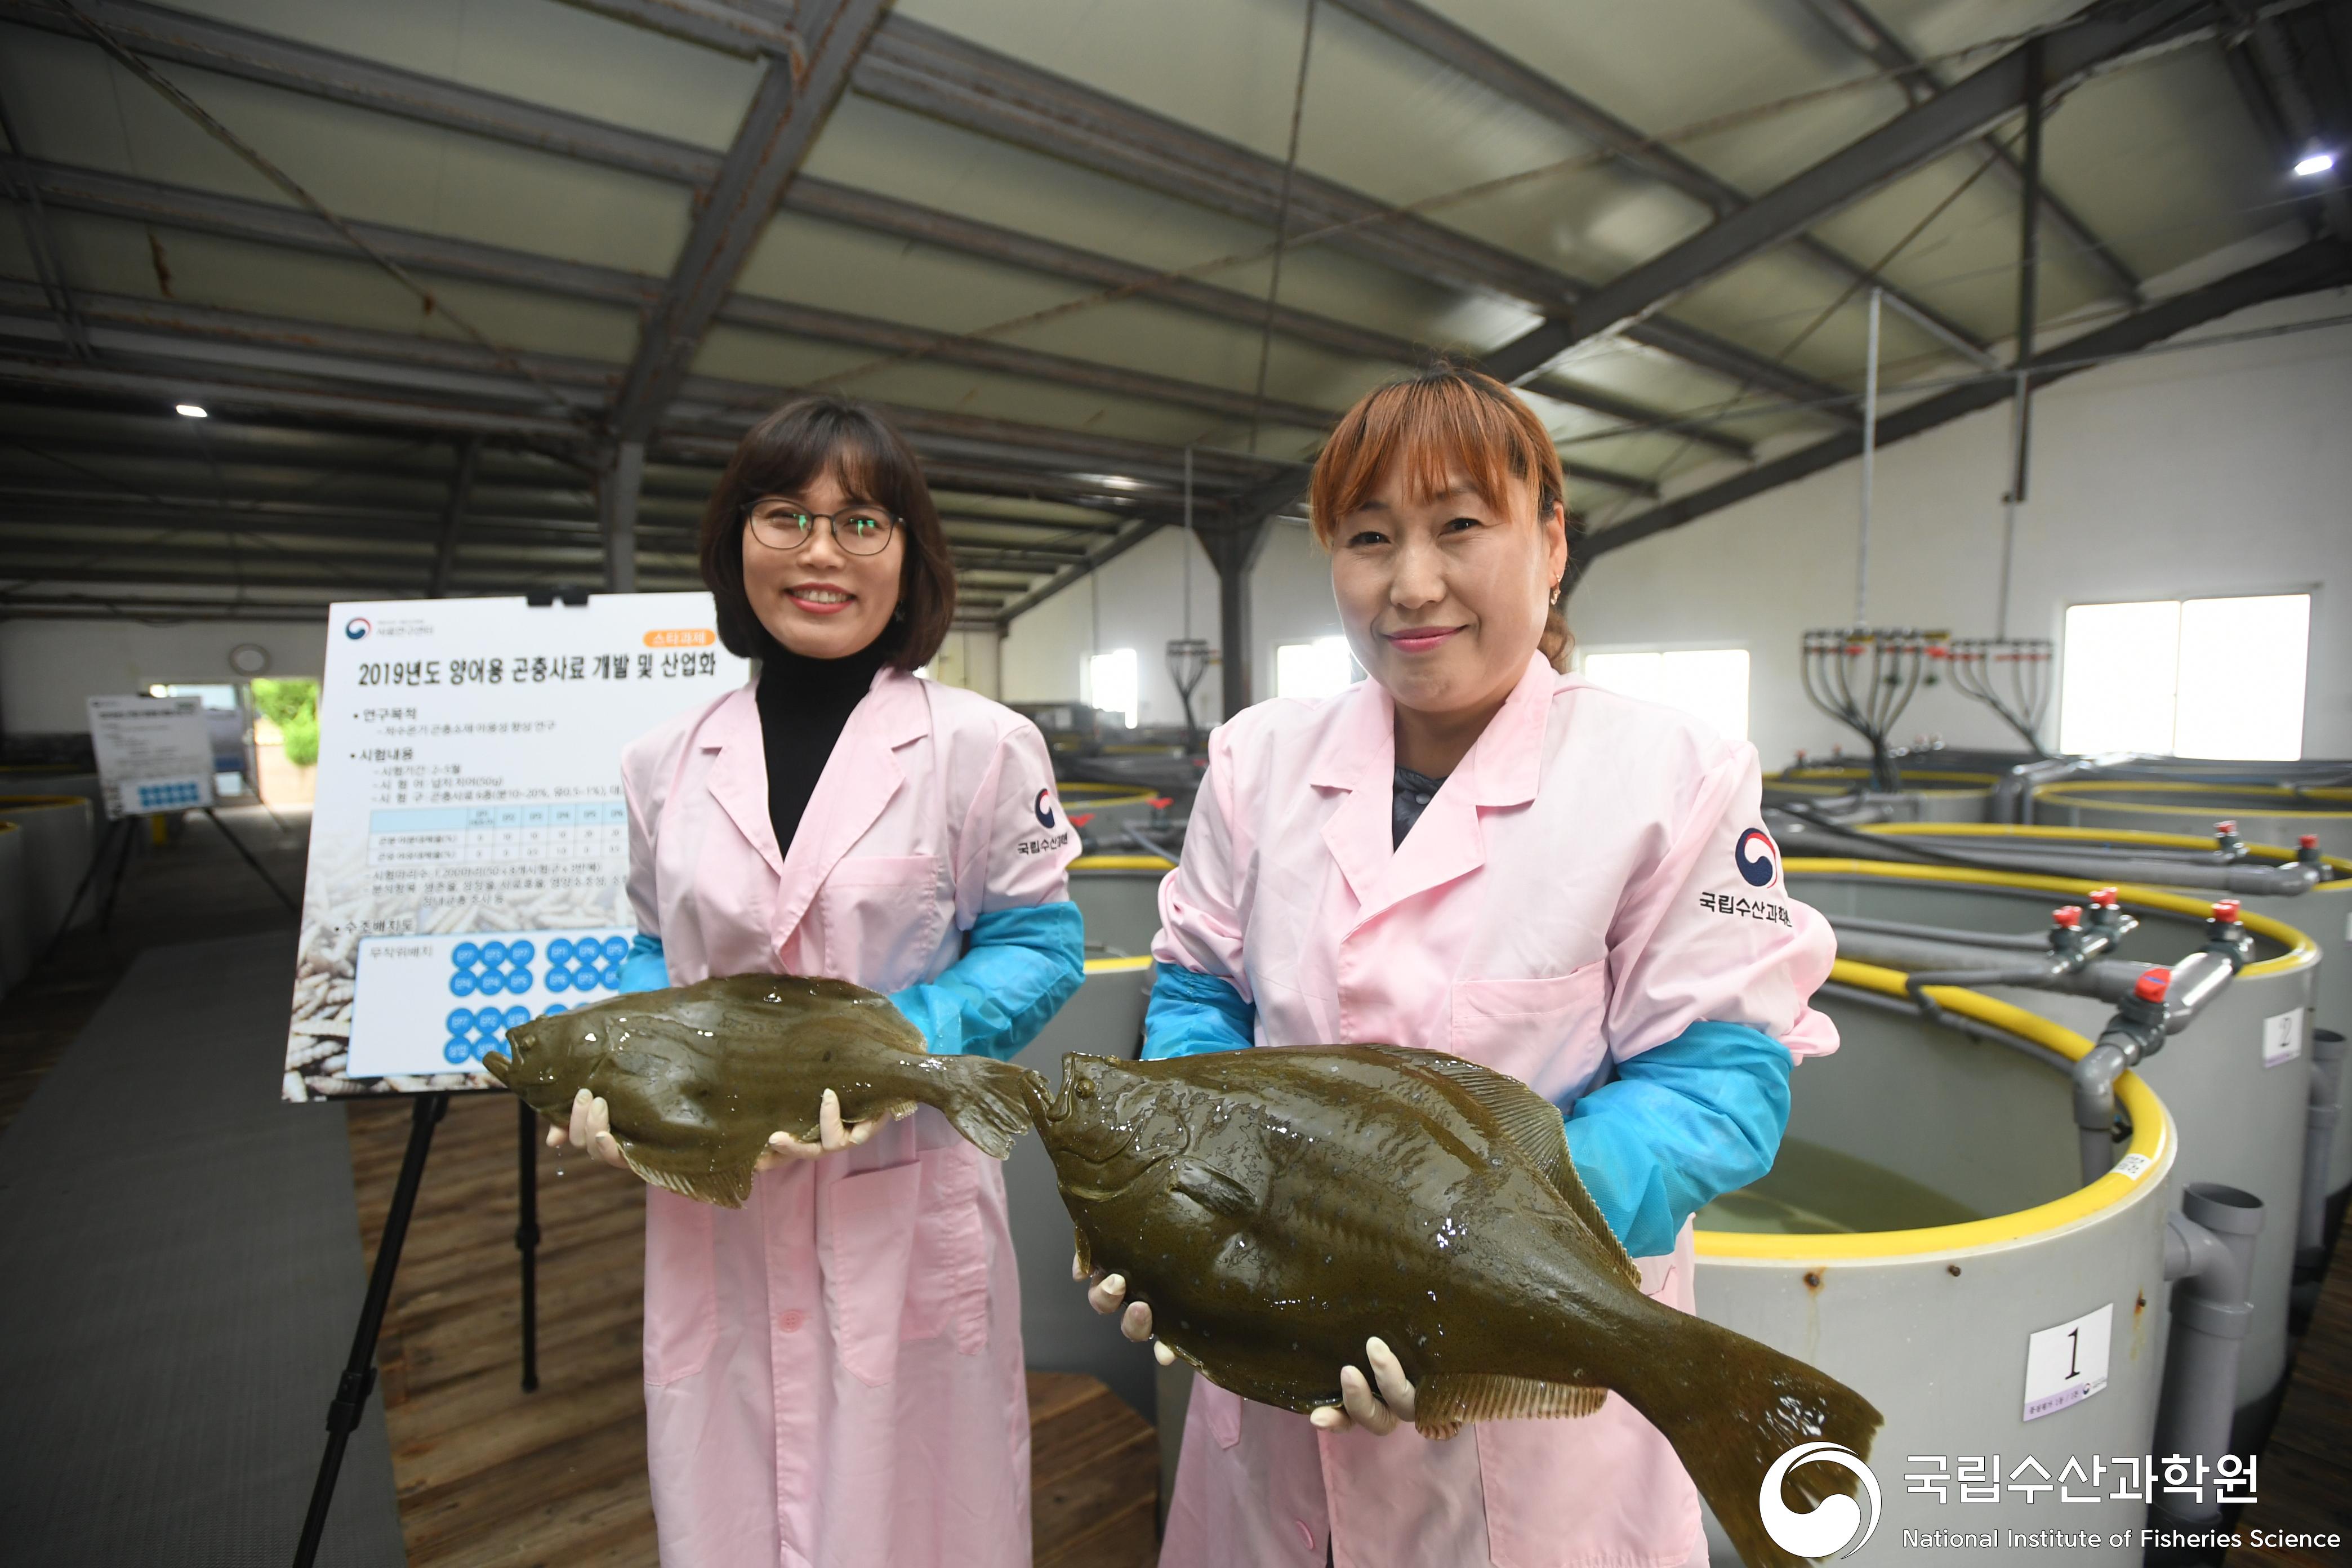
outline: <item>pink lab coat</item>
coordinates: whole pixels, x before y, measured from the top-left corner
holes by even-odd
[[[1603,690],[1533,658],[1505,706],[1392,853],[1393,704],[1372,681],[1318,702],[1276,701],[1250,708],[1216,731],[1181,865],[1162,883],[1157,958],[1230,979],[1255,1006],[1258,1046],[1374,1040],[1448,1051],[1509,1073],[1564,1104],[1591,1086],[1608,1058],[1630,1058],[1706,1019],[1748,1024],[1781,1040],[1798,1058],[1835,1049],[1833,1026],[1806,1005],[1834,957],[1827,922],[1787,894],[1769,840],[1741,842],[1762,825],[1758,758],[1673,710]],[[1329,1548],[1338,1568],[1490,1564],[1503,1568],[1658,1568],[1706,1559],[1695,1489],[1663,1436],[1618,1396],[1581,1420],[1482,1422],[1448,1442],[1427,1443],[1413,1432],[1320,1434],[1302,1416],[1244,1400],[1202,1380],[1194,1384],[1161,1568],[1317,1568]],[[1686,1224],[1672,1254],[1637,1259],[1646,1294],[1692,1310],[1692,1230]]]
[[[671,1568],[831,1568],[1023,1565],[1030,1561],[1028,1428],[1016,1275],[1001,1170],[926,1107],[854,1150],[764,1173],[743,1209],[730,1212],[648,1188],[645,1360],[649,1466],[662,1562]],[[770,819],[761,725],[750,686],[666,725],[631,745],[622,763],[631,831],[630,898],[641,930],[661,936],[672,984],[754,971],[834,976],[887,993],[934,978],[959,956],[961,935],[982,911],[1063,900],[1077,844],[1053,795],[1049,755],[1034,726],[995,702],[885,668],[851,715],[822,774],[788,855],[780,853]]]

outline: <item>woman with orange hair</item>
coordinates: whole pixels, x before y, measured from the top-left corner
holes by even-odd
[[[1343,417],[1315,467],[1311,509],[1349,643],[1370,678],[1328,700],[1261,702],[1215,731],[1181,865],[1163,882],[1145,1055],[1376,1040],[1447,1051],[1521,1079],[1562,1108],[1576,1168],[1658,1300],[1692,1310],[1692,1215],[1769,1169],[1786,1123],[1792,1062],[1836,1047],[1833,1028],[1807,1005],[1833,956],[1827,923],[1787,894],[1761,815],[1758,756],[1678,712],[1594,687],[1565,670],[1570,637],[1556,605],[1569,561],[1562,468],[1548,432],[1509,389],[1476,373],[1445,367],[1375,391]],[[1486,1422],[1443,1442],[1412,1429],[1413,1389],[1398,1360],[1377,1336],[1338,1378],[1341,1402],[1301,1417],[1200,1383],[1191,1402],[1162,1568],[1268,1563],[1647,1568],[1706,1561],[1695,1486],[1664,1436],[1616,1395],[1581,1419]],[[1094,1281],[1089,1296],[1135,1339],[1150,1336],[1150,1308],[1114,1276]]]

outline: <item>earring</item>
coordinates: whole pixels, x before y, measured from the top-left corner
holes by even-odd
[[[1557,580],[1550,589],[1549,603],[1556,605],[1560,598],[1560,584]]]

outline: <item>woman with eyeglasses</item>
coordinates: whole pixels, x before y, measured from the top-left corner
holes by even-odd
[[[995,702],[917,677],[950,629],[955,583],[941,525],[915,455],[880,414],[847,399],[813,396],[781,408],[745,435],[703,514],[699,554],[726,647],[759,661],[752,684],[640,738],[624,756],[637,936],[622,984],[635,991],[754,971],[833,976],[887,994],[936,1052],[1011,1056],[1033,1037],[1083,979],[1082,921],[1066,889],[1077,839],[1059,813],[1047,750],[1034,725]],[[827,1090],[816,1142],[775,1133],[747,1205],[730,1212],[648,1188],[644,1357],[649,1463],[661,1557],[672,1568],[791,1564],[1026,1564],[1030,1558],[1028,1428],[1015,1268],[1001,1171],[927,1107],[903,1121],[845,1124]],[[549,1142],[583,1146],[619,1166],[604,1101],[587,1099]]]

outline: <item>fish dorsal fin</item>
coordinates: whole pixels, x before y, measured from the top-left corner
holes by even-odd
[[[1599,1210],[1575,1170],[1567,1142],[1562,1111],[1520,1080],[1465,1059],[1433,1052],[1414,1054],[1416,1063],[1453,1082],[1494,1116],[1501,1133],[1531,1161],[1565,1202],[1571,1214],[1591,1233],[1605,1257],[1629,1284],[1640,1289],[1640,1272]]]
[[[1600,1387],[1557,1384],[1509,1375],[1433,1373],[1414,1385],[1415,1426],[1424,1436],[1448,1436],[1463,1424],[1486,1420],[1582,1417],[1601,1408],[1607,1392]]]
[[[714,1170],[701,1177],[663,1171],[639,1162],[625,1146],[622,1156],[628,1168],[644,1181],[694,1200],[730,1208],[740,1208],[751,1193],[754,1173],[751,1165],[730,1170]]]

